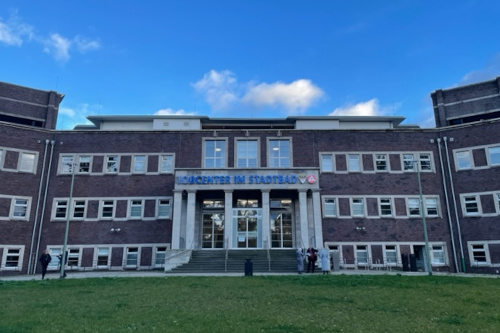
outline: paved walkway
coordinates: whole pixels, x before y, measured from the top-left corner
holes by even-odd
[[[238,273],[185,273],[181,274],[171,273],[166,273],[162,271],[100,271],[78,272],[71,271],[67,273],[66,279],[91,278],[115,278],[138,277],[163,277],[186,276],[232,276],[236,277],[240,276],[244,276],[244,272]],[[341,271],[331,272],[330,275],[393,275],[416,276],[428,276],[428,273],[422,272],[412,272],[365,270],[339,270]],[[434,272],[432,276],[446,276],[467,277],[500,278],[500,275],[487,274],[457,273],[444,273]],[[0,281],[22,281],[41,280],[41,274],[33,275],[0,276]],[[254,273],[253,276],[270,276],[293,275],[297,275],[297,273],[272,273]],[[60,273],[48,273],[44,279],[60,279]],[[303,273],[302,276],[322,275],[321,271],[313,274]]]

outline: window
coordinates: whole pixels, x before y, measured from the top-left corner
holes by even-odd
[[[414,155],[412,154],[403,154],[403,170],[406,171],[415,171],[414,166]]]
[[[19,170],[25,172],[34,172],[36,155],[32,153],[21,153],[20,165]]]
[[[138,248],[134,248],[127,248],[126,251],[126,257],[125,266],[128,267],[137,267],[138,265]]]
[[[435,265],[444,265],[445,263],[445,259],[444,246],[439,246],[433,245],[432,248],[432,264]]]
[[[457,169],[460,170],[468,169],[472,168],[472,163],[471,158],[470,151],[462,151],[456,153],[456,157]]]
[[[118,172],[119,162],[119,157],[117,156],[107,156],[106,161],[106,173],[116,173]]]
[[[465,214],[468,215],[478,215],[479,213],[479,208],[477,198],[476,196],[465,196],[463,200],[464,200]]]
[[[50,248],[49,251],[50,256],[51,254],[52,259],[50,263],[49,262],[48,270],[56,270],[61,267],[59,267],[59,261],[58,256],[61,254],[62,250],[61,248]]]
[[[66,219],[67,210],[68,202],[67,200],[56,200],[55,205],[55,209],[54,218],[59,219]]]
[[[90,171],[91,156],[80,156],[79,159],[79,173],[89,173]]]
[[[159,159],[160,165],[160,167],[159,168],[161,173],[173,173],[174,169],[174,155],[161,155]]]
[[[291,167],[291,152],[290,141],[286,139],[280,139],[282,140],[275,139],[271,139],[273,140],[269,140],[269,153],[268,166],[271,168],[286,168]]]
[[[351,172],[357,172],[361,171],[360,159],[360,155],[356,154],[348,154],[348,171]]]
[[[171,210],[171,203],[169,199],[159,199],[157,202],[157,217],[160,218],[170,218]]]
[[[368,250],[366,245],[357,245],[356,248],[356,260],[358,265],[364,265],[368,264]]]
[[[437,217],[438,215],[438,206],[437,199],[435,198],[426,198],[424,200],[426,211],[426,216],[433,217]]]
[[[471,247],[472,260],[474,265],[484,265],[489,263],[489,261],[486,249],[484,244],[473,244]]]
[[[112,200],[103,200],[105,201],[101,201],[101,218],[113,218],[114,216],[114,210],[115,202]]]
[[[0,169],[2,168],[3,164],[3,150],[0,149]]]
[[[236,151],[236,166],[239,168],[254,168],[258,167],[258,140],[238,140],[236,144],[237,144]]]
[[[411,217],[421,216],[420,211],[420,200],[417,198],[408,198],[407,201],[408,215]]]
[[[425,153],[421,153],[419,156],[420,162],[420,170],[425,172],[426,171],[432,171],[431,158],[430,154]]]
[[[4,250],[4,259],[2,260],[3,264],[2,268],[10,270],[20,270],[21,268],[20,262],[21,254],[21,249],[17,248],[18,249],[9,248]]]
[[[500,215],[500,193],[496,194],[497,198],[497,211]]]
[[[333,172],[334,170],[334,162],[333,155],[331,154],[321,154],[321,171],[324,172]]]
[[[98,248],[97,251],[97,268],[108,268],[109,264],[109,248]]]
[[[138,156],[134,156],[134,161],[133,172],[136,173],[145,173],[146,171],[146,156],[144,155],[136,155]]]
[[[62,156],[61,160],[61,164],[60,167],[61,173],[72,173],[73,171],[73,161],[74,157],[72,156]]]
[[[220,140],[205,140],[205,151],[204,168],[224,168],[226,165],[226,141]]]
[[[143,201],[141,200],[133,200],[129,201],[129,217],[132,218],[142,218],[143,212]]]
[[[71,267],[75,267],[79,266],[80,250],[81,249],[69,249],[68,252],[68,258],[67,265]]]
[[[154,267],[164,267],[165,263],[166,255],[166,247],[156,247],[154,261]]]
[[[17,198],[13,199],[13,205],[12,218],[17,219],[27,219],[28,201],[27,199],[15,199]]]
[[[385,260],[386,264],[391,265],[396,265],[398,256],[397,255],[397,250],[395,245],[386,245],[385,248]]]
[[[392,200],[389,198],[381,198],[380,201],[380,215],[386,217],[391,217],[392,215]]]
[[[332,198],[327,198],[325,199],[324,200],[324,216],[327,217],[334,217],[337,215],[336,212],[336,200]]]
[[[86,218],[85,217],[86,201],[82,200],[75,200],[73,203],[73,218],[80,219]]]
[[[500,165],[500,146],[495,146],[497,147],[490,147],[488,150],[490,165]],[[0,158],[1,160],[1,155]]]
[[[360,198],[353,198],[351,202],[352,212],[352,216],[363,216],[365,215],[364,208],[364,199]]]
[[[387,154],[375,154],[375,170],[378,171],[388,171],[387,158]]]

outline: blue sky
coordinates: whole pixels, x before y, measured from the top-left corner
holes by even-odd
[[[85,122],[88,115],[110,115],[193,114],[214,117],[266,117],[350,115],[406,116],[405,124],[434,127],[430,93],[436,90],[492,79],[500,75],[500,0],[409,1],[265,0],[94,1],[35,1],[1,0],[0,5],[0,80],[44,90],[55,90],[65,95],[60,110],[58,129],[69,129]]]

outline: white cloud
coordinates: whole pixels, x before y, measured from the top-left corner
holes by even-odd
[[[161,109],[154,113],[156,115],[195,115],[195,113],[191,112],[186,112],[186,111],[182,109],[176,110],[170,109],[172,108],[168,108],[166,109]]]
[[[32,40],[43,45],[43,52],[51,55],[57,61],[62,63],[67,62],[70,58],[70,51],[76,50],[81,53],[85,53],[91,51],[96,50],[100,48],[100,43],[96,40],[89,39],[82,36],[78,35],[73,38],[67,38],[58,33],[53,33],[48,37],[37,35],[35,35],[33,27],[23,22],[17,17],[17,13],[13,13],[7,21],[3,21],[0,17],[0,42],[8,45],[21,47],[26,40],[32,41]]]
[[[87,119],[87,115],[99,113],[92,110],[101,110],[103,106],[99,105],[91,105],[87,103],[79,104],[76,108],[60,107],[59,110],[59,114],[57,124],[57,129],[66,130],[73,129],[77,125],[81,125],[83,124],[88,125],[93,124]]]
[[[59,109],[59,114],[61,115],[65,115],[69,117],[74,117],[75,115],[75,111],[72,109],[63,107]]]
[[[229,108],[234,103],[238,101],[238,98],[236,94],[237,81],[232,72],[227,70],[219,72],[212,70],[205,74],[201,80],[193,84],[193,86],[197,92],[203,95],[214,110],[223,110]]]
[[[288,84],[283,82],[267,83],[255,83],[251,82],[239,84],[233,72],[226,70],[220,71],[212,70],[205,74],[202,79],[193,84],[196,91],[204,96],[208,104],[216,111],[226,110],[244,105],[249,105],[253,107],[283,109],[289,114],[294,114],[307,109],[315,102],[324,95],[323,91],[309,80],[305,79],[300,79]]]
[[[500,53],[497,53],[491,60],[483,69],[472,71],[466,74],[455,86],[461,86],[480,82],[485,81],[491,80],[500,75]]]
[[[324,92],[309,80],[301,79],[288,84],[278,82],[270,84],[264,83],[259,84],[250,88],[243,97],[242,100],[244,103],[258,106],[279,107],[283,107],[287,110],[289,114],[293,114],[299,111],[308,109],[312,104],[324,95]]]
[[[337,108],[328,115],[332,116],[380,116],[388,114],[387,108],[381,108],[379,105],[378,99],[375,98],[365,102],[361,102],[353,105],[347,105],[343,107]]]

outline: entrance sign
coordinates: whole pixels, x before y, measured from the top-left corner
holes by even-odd
[[[303,175],[298,176],[294,174],[279,174],[277,175],[236,175],[232,176],[226,175],[213,175],[179,176],[177,178],[177,184],[182,185],[212,185],[221,184],[219,185],[233,184],[294,184],[298,183],[300,178],[300,183],[304,183],[307,178],[308,183],[313,184],[316,182],[316,177],[311,174],[304,177]]]

